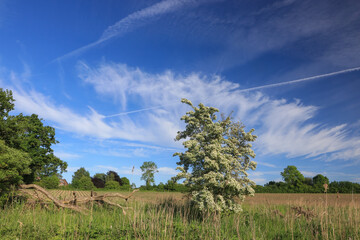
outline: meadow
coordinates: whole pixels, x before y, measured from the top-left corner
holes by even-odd
[[[247,197],[243,205],[243,212],[239,214],[221,214],[195,211],[187,201],[185,195],[180,193],[154,192],[136,192],[133,197],[127,201],[119,200],[121,205],[132,208],[126,210],[126,215],[118,208],[101,206],[94,204],[87,206],[90,210],[88,214],[82,214],[66,209],[59,209],[51,205],[47,208],[43,208],[39,205],[30,206],[23,203],[14,203],[0,210],[0,239],[348,239],[360,239],[360,194],[257,194],[253,197]],[[51,193],[59,199],[68,200],[72,198],[72,192],[63,190],[52,190]],[[90,196],[90,191],[77,191],[78,198]],[[121,192],[126,195],[130,192]]]

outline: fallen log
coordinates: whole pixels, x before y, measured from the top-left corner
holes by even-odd
[[[84,209],[71,205],[67,205],[61,202],[54,197],[48,192],[43,188],[35,184],[30,184],[26,185],[20,185],[20,188],[23,189],[29,189],[33,188],[35,189],[43,194],[52,201],[55,205],[56,206],[60,208],[66,208],[70,209],[74,211],[83,213]],[[32,195],[30,194],[29,194],[30,196]]]
[[[75,196],[77,195],[73,191],[74,199],[69,201],[61,201],[56,198],[50,193],[43,188],[35,184],[30,184],[26,185],[21,185],[19,190],[23,193],[27,194],[30,198],[39,202],[44,202],[45,200],[40,197],[37,193],[37,191],[43,194],[49,199],[59,208],[65,208],[70,209],[74,211],[82,213],[87,213],[88,209],[77,206],[80,204],[87,204],[85,203],[95,202],[99,204],[106,204],[111,206],[115,206],[121,208],[124,214],[126,214],[125,209],[128,209],[128,207],[121,206],[121,205],[110,201],[106,198],[114,197],[123,199],[126,201],[133,196],[134,193],[138,191],[136,188],[132,193],[127,196],[117,193],[104,193],[106,194],[96,196],[92,193],[90,197],[79,199]],[[25,191],[25,189],[35,189],[35,194],[31,193],[32,192]]]

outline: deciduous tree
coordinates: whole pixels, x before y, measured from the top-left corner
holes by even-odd
[[[76,171],[72,177],[72,186],[76,188],[78,188],[80,183],[80,179],[83,177],[89,178],[91,182],[90,173],[83,167],[82,167],[80,168]]]
[[[245,132],[244,127],[241,123],[232,121],[230,116],[219,121],[216,121],[218,109],[205,106],[201,102],[197,108],[188,99],[182,99],[182,102],[188,104],[193,110],[186,113],[181,119],[185,121],[186,127],[184,131],[179,131],[176,137],[177,141],[184,139],[183,145],[187,150],[183,153],[175,153],[174,156],[179,156],[178,169],[182,172],[178,174],[177,179],[185,178],[184,183],[190,190],[194,204],[201,210],[220,211],[228,211],[237,212],[241,211],[241,205],[235,201],[236,196],[242,201],[245,196],[254,194],[253,186],[256,184],[249,179],[247,171],[256,169],[256,163],[250,159],[255,157],[255,153],[253,152],[251,142],[255,141],[256,137],[253,133],[254,129]]]
[[[146,161],[148,162],[144,162],[142,166],[140,167],[142,172],[143,172],[141,179],[146,181],[146,187],[150,187],[153,182],[154,184],[154,175],[157,171],[158,173],[157,166],[154,162],[150,161]]]
[[[296,166],[287,166],[281,174],[281,177],[282,175],[284,181],[292,188],[300,188],[303,183],[305,180],[304,176],[301,173],[297,168]]]
[[[55,139],[55,129],[49,126],[45,126],[42,119],[35,114],[28,116],[21,114],[14,116],[8,114],[14,109],[14,99],[11,91],[0,89],[0,139],[4,141],[7,146],[27,153],[31,159],[30,167],[31,171],[30,173],[23,176],[25,182],[30,183],[34,181],[36,176],[50,176],[60,171],[61,173],[65,171],[67,167],[67,163],[55,156],[53,152],[52,145],[59,142]]]

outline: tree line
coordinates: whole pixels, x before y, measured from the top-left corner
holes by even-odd
[[[81,167],[73,174],[71,183],[66,186],[60,186],[60,181],[59,177],[55,175],[43,177],[43,179],[33,182],[45,188],[50,189],[54,189],[83,190],[124,190],[135,189],[136,187],[135,183],[130,183],[130,180],[126,177],[120,177],[118,173],[114,171],[109,171],[106,173],[96,173],[91,177],[89,172],[83,167]],[[156,186],[154,179],[154,175],[157,171],[157,167],[155,163],[150,161],[151,162],[145,162],[141,167],[143,173],[141,179],[145,181],[145,185],[140,186],[139,189],[142,191],[157,191],[162,192],[166,191],[175,192],[187,192],[188,188],[182,184],[177,183],[173,180],[168,180],[165,184],[161,182]]]
[[[284,181],[282,182],[271,181],[265,184],[264,186],[258,185],[254,188],[257,193],[322,193],[326,192],[331,193],[360,193],[360,184],[347,181],[335,181],[329,182],[329,179],[325,176],[321,174],[318,174],[312,178],[308,177],[304,177],[302,173],[294,166],[287,166],[281,174]]]

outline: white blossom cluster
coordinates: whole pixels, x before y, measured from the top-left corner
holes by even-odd
[[[179,156],[180,160],[177,169],[181,171],[176,177],[178,179],[185,179],[184,184],[190,188],[193,203],[201,210],[222,212],[224,211],[237,212],[241,211],[241,203],[246,195],[254,195],[254,191],[252,187],[256,184],[248,178],[247,170],[251,169],[255,171],[256,163],[250,159],[255,157],[255,154],[251,148],[250,142],[255,141],[256,136],[252,134],[255,129],[251,129],[248,133],[244,131],[244,126],[238,122],[232,122],[230,117],[224,118],[220,121],[216,121],[216,114],[219,110],[212,107],[207,107],[200,103],[198,107],[194,107],[190,100],[182,99],[182,102],[191,106],[193,110],[186,113],[181,119],[185,121],[186,125],[186,129],[177,133],[176,140],[186,139],[183,144],[187,150],[183,153],[175,153],[174,156]]]

